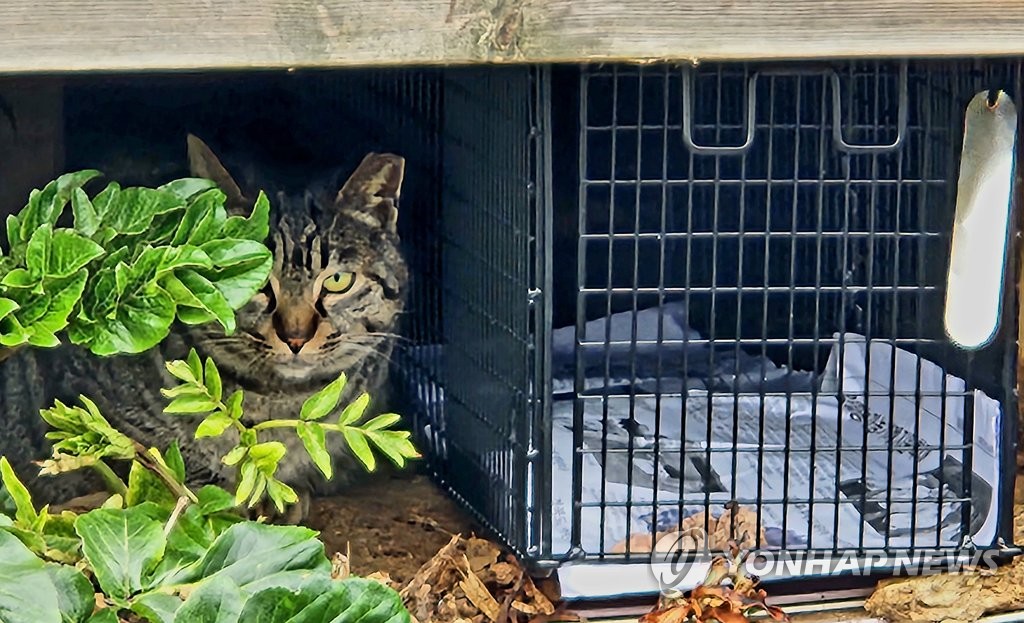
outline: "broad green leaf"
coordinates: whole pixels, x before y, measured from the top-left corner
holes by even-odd
[[[336,408],[347,381],[347,376],[343,372],[338,378],[305,400],[300,411],[300,420],[317,420],[323,418]]]
[[[358,429],[350,427],[345,427],[341,430],[348,445],[352,452],[368,471],[372,472],[375,468],[376,464],[376,460],[370,448],[362,431]]]
[[[158,247],[162,255],[157,268],[157,275],[161,276],[185,268],[200,268],[209,269],[213,267],[212,260],[198,246],[184,246],[180,247]]]
[[[145,618],[151,623],[173,623],[175,614],[182,604],[182,600],[175,596],[155,592],[151,592],[132,600],[131,611]]]
[[[178,610],[174,619],[175,623],[237,623],[245,601],[245,597],[238,585],[229,576],[219,576],[202,583],[190,595]]]
[[[320,593],[313,602],[288,619],[288,623],[320,623],[324,622],[341,623],[355,622],[364,623],[410,623],[410,617],[397,592],[375,581],[361,578],[350,578],[345,580],[333,583],[328,591]]]
[[[229,217],[223,228],[223,237],[228,238],[251,240],[261,242],[265,240],[269,233],[269,212],[270,208],[269,201],[264,192],[260,191],[254,205],[253,211],[249,217],[233,216]]]
[[[57,592],[43,562],[15,537],[4,530],[0,530],[0,620],[4,623],[62,623]]]
[[[271,255],[269,251],[261,242],[241,239],[217,239],[201,245],[202,250],[206,252],[218,268],[227,268],[262,261]]]
[[[200,245],[211,240],[221,232],[227,218],[226,212],[223,206],[226,197],[223,192],[216,188],[212,188],[192,198],[187,206],[181,222],[170,243],[175,246],[185,244]]]
[[[91,511],[79,517],[75,528],[82,540],[84,554],[95,574],[100,586],[109,597],[124,600],[143,589],[143,575],[157,563],[164,553],[166,542],[162,525],[148,516],[143,509],[136,507],[122,510],[100,509]]]
[[[46,273],[50,277],[67,277],[84,267],[90,262],[104,254],[105,250],[101,246],[89,239],[71,230],[59,229],[53,232]]]
[[[186,478],[186,472],[183,458],[177,441],[172,441],[165,453],[165,459],[168,467],[179,483],[184,483]]]
[[[12,347],[20,345],[28,341],[30,335],[12,314],[0,320],[0,346]]]
[[[198,322],[189,324],[196,324],[206,322],[210,319],[216,319],[225,329],[228,334],[233,333],[235,328],[235,313],[222,292],[205,277],[190,269],[181,269],[174,275],[170,275],[163,279],[162,283],[167,289],[178,305],[199,310]],[[179,313],[183,320],[189,321],[192,319],[181,309]]]
[[[220,374],[212,358],[207,358],[205,364],[205,384],[212,398],[217,401],[221,401],[223,396],[222,389],[222,383]]]
[[[308,453],[311,459],[317,467],[324,475],[329,480],[332,476],[332,471],[331,458],[327,449],[324,429],[321,425],[314,423],[300,422],[297,428],[297,433]]]
[[[117,203],[121,188],[119,183],[112,181],[99,193],[93,198],[92,203],[97,214],[102,221],[114,205]]]
[[[204,515],[208,515],[229,510],[235,506],[235,504],[232,494],[220,487],[213,485],[204,485],[196,494],[199,500],[199,512]]]
[[[173,506],[177,499],[164,482],[151,471],[134,460],[129,471],[128,488],[125,498],[126,505],[130,507],[137,506],[147,501],[166,506]]]
[[[13,500],[16,507],[15,519],[22,527],[29,528],[35,524],[39,516],[33,505],[30,493],[17,476],[6,457],[0,457],[0,476],[5,489]]]
[[[26,250],[26,266],[30,274],[35,277],[45,276],[51,251],[53,232],[52,225],[46,224],[41,226],[31,233]]]
[[[363,416],[370,401],[369,393],[363,392],[351,403],[347,405],[339,417],[338,423],[342,426],[346,426],[353,425],[359,421]]]
[[[88,619],[86,623],[119,623],[120,619],[117,615],[117,610],[113,608],[106,608],[96,612]]]
[[[114,194],[101,213],[103,224],[112,229],[119,235],[141,234],[149,227],[155,216],[183,208],[183,200],[171,193],[153,189],[132,187],[120,190]],[[99,212],[99,196],[94,202]]]
[[[9,247],[12,251],[20,246],[24,241],[20,233],[21,232],[20,221],[15,214],[8,215],[6,220],[7,236]],[[34,189],[33,193],[38,193],[38,191]]]
[[[99,229],[100,223],[100,218],[88,196],[81,188],[76,188],[71,197],[72,208],[74,217],[74,225],[75,229],[85,236],[91,237]]]
[[[83,268],[73,275],[46,283],[47,295],[40,298],[38,304],[40,313],[34,318],[31,324],[27,327],[35,340],[31,340],[34,344],[41,345],[45,342],[47,336],[57,339],[54,336],[68,326],[68,320],[76,305],[79,301],[86,286],[88,274],[87,270]],[[28,311],[27,306],[20,311]],[[33,315],[37,314],[36,310],[32,310]]]
[[[18,304],[14,301],[10,299],[6,298],[0,297],[0,319],[2,319],[11,313],[19,308]]]
[[[63,623],[82,623],[88,619],[95,607],[94,588],[88,578],[80,571],[72,566],[49,563],[45,563],[45,569],[56,590],[59,609]]]
[[[273,257],[268,251],[262,259],[234,266],[209,273],[207,277],[225,297],[232,309],[239,309],[249,302],[267,283],[270,275],[273,263]]]
[[[169,295],[159,287],[153,286],[121,300],[114,317],[99,320],[95,328],[96,334],[89,344],[90,349],[94,354],[102,356],[121,353],[130,354],[138,354],[155,346],[166,337],[174,318],[175,305]]]
[[[208,416],[199,424],[195,433],[195,438],[198,439],[212,437],[218,437],[223,434],[226,430],[232,426],[233,420],[227,415],[218,411]]]
[[[187,200],[194,196],[211,189],[216,188],[216,183],[211,180],[200,178],[184,178],[175,180],[158,187],[158,190],[168,192],[183,200]]]
[[[22,268],[15,268],[6,274],[0,281],[0,285],[12,288],[33,288],[39,284],[43,275],[34,275],[27,270]]]
[[[30,193],[29,202],[18,216],[20,232],[19,236],[20,240],[28,240],[33,233],[41,227],[48,226],[52,227],[56,222],[75,189],[80,188],[101,174],[93,169],[64,174],[44,187],[42,191],[34,190]]]
[[[293,570],[330,571],[330,564],[315,531],[303,527],[271,525],[255,522],[242,522],[233,525],[219,536],[201,560],[168,580],[168,583],[178,583],[193,582],[216,575],[228,577],[244,589],[249,583],[279,572]]]
[[[282,587],[275,587],[262,590],[254,594],[247,600],[241,613],[240,620],[249,623],[287,623],[306,606],[317,598],[318,594],[311,591],[296,592]]]

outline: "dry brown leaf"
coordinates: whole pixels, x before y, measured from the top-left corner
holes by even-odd
[[[516,566],[507,562],[498,562],[488,567],[494,576],[495,581],[500,585],[510,585],[521,575],[522,571]]]
[[[331,574],[332,579],[339,580],[343,580],[351,576],[349,556],[340,552],[336,552],[332,557],[331,564],[332,565]]]
[[[540,590],[536,587],[531,578],[525,575],[523,589],[535,606],[539,608],[539,613],[549,615],[555,611],[555,607]]]
[[[473,537],[469,539],[464,540],[465,546],[465,555],[468,561],[470,570],[475,573],[496,562],[501,554],[501,550],[494,544],[486,540]]]
[[[495,600],[481,580],[473,573],[465,573],[464,578],[459,584],[465,593],[466,597],[484,614],[493,622],[497,621],[500,608],[500,604]],[[466,566],[469,567],[470,562],[466,559]]]
[[[392,588],[396,588],[397,584],[391,577],[389,573],[385,572],[377,571],[366,576],[367,579],[373,580],[384,585]]]

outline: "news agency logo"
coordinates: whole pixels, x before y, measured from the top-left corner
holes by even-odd
[[[853,551],[831,552],[761,550],[741,555],[744,575],[765,579],[807,576],[850,575],[865,575],[881,574],[901,576],[990,572],[996,569],[997,552],[968,550],[952,551],[905,551],[860,553]],[[654,544],[649,568],[663,592],[682,591],[689,590],[703,582],[715,557],[722,557],[732,562],[736,558],[727,551],[712,551],[708,545],[709,541],[702,528],[691,528],[683,531],[664,533]]]

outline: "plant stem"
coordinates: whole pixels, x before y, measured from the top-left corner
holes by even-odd
[[[258,423],[252,427],[252,430],[258,431],[275,428],[297,428],[304,421],[295,419],[275,419]],[[341,431],[342,427],[336,424],[328,424],[315,422],[327,430]]]
[[[183,484],[178,482],[177,480],[160,462],[153,459],[149,456],[148,451],[141,443],[134,442],[136,453],[136,459],[145,467],[156,474],[178,498],[184,497],[188,498],[192,503],[199,503],[198,497],[189,489]]]
[[[92,466],[104,482],[112,494],[117,494],[123,496],[127,495],[127,486],[121,478],[102,460],[97,460]]]

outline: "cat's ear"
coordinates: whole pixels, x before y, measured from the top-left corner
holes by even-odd
[[[405,159],[393,154],[370,153],[366,155],[359,166],[342,187],[336,198],[336,207],[342,210],[360,211],[372,217],[384,228],[392,232],[396,231],[397,217],[397,203],[404,177]]]
[[[243,208],[249,203],[238,185],[209,147],[201,139],[189,133],[187,137],[188,157],[190,176],[213,180],[226,196],[227,207],[238,209]]]

